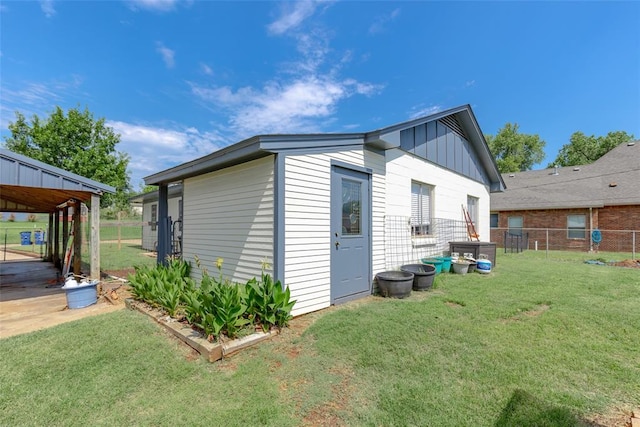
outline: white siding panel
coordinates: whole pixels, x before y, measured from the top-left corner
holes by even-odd
[[[219,256],[224,259],[222,273],[233,281],[244,282],[261,274],[261,261],[265,259],[272,264],[273,260],[274,206],[274,157],[270,156],[264,158],[185,180],[183,193],[184,199],[184,210],[183,247],[184,259],[193,262],[192,276],[198,281],[201,277],[201,272],[195,265],[195,256],[199,258],[202,266],[211,274],[217,274],[216,262]]]
[[[411,181],[414,180],[434,186],[434,217],[460,221],[464,221],[462,206],[466,207],[468,194],[479,199],[479,219],[476,227],[482,239],[489,240],[489,213],[490,193],[488,188],[483,184],[420,158],[396,149],[387,151],[387,186],[386,209],[387,215],[410,217],[411,213]],[[387,265],[388,269],[396,266]]]
[[[331,269],[330,262],[331,246],[330,211],[331,161],[335,160],[356,166],[372,169],[372,254],[374,271],[384,264],[384,243],[383,236],[385,208],[385,159],[383,155],[363,150],[344,151],[309,155],[288,155],[285,160],[285,281],[297,301],[292,314],[297,315],[328,307],[330,303],[330,285]]]

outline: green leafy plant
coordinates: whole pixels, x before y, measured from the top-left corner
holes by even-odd
[[[135,298],[146,302],[151,305],[163,307],[168,313],[172,317],[176,316],[184,300],[183,296],[195,289],[194,283],[188,276],[190,272],[190,266],[188,262],[177,259],[169,259],[166,266],[161,264],[152,267],[148,266],[136,266],[134,274],[129,276],[129,281]]]
[[[261,325],[263,331],[267,331],[273,326],[282,327],[287,325],[292,316],[290,314],[295,302],[290,300],[290,291],[288,287],[284,288],[280,281],[274,282],[271,276],[265,273],[263,268],[261,280],[251,279],[246,285],[246,294],[247,312],[253,316],[254,323]]]
[[[201,264],[199,258],[195,256],[195,261],[202,274],[199,286],[190,278],[190,263],[177,259],[168,259],[166,265],[146,266],[135,266],[135,274],[129,276],[132,292],[135,298],[146,302],[151,305],[165,309],[170,316],[174,317],[181,312],[190,324],[200,329],[211,339],[218,339],[223,334],[230,338],[236,338],[241,330],[250,324],[257,324],[266,332],[272,327],[285,327],[291,318],[291,311],[295,302],[290,300],[290,292],[288,288],[283,287],[280,281],[274,282],[271,276],[265,273],[266,266],[264,262],[260,281],[254,278],[243,285],[236,284],[225,278],[222,271],[223,261],[221,257],[217,259],[218,276],[213,278]]]

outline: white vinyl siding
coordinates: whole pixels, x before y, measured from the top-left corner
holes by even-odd
[[[184,259],[192,263],[192,277],[199,281],[201,277],[201,271],[195,266],[195,257],[199,258],[202,266],[212,275],[217,275],[216,260],[221,257],[224,261],[222,271],[225,277],[237,282],[245,282],[254,277],[260,277],[262,260],[273,263],[274,207],[274,184],[273,155],[265,158],[252,161],[185,180],[183,190],[184,203],[183,248]],[[267,272],[272,273],[272,266]]]
[[[378,154],[361,150],[355,150],[303,155],[288,155],[285,160],[285,263],[284,282],[290,287],[292,299],[298,300],[293,310],[293,314],[297,315],[328,307],[330,303],[331,254],[330,203],[331,173],[331,161],[335,160],[348,164],[372,169],[372,259],[374,273],[384,268],[384,211],[385,201],[384,157]]]
[[[490,191],[488,187],[479,182],[400,149],[391,149],[386,151],[386,214],[391,218],[410,218],[412,214],[411,194],[412,182],[427,183],[433,187],[431,217],[435,219],[455,220],[464,227],[464,219],[461,207],[467,205],[467,195],[472,194],[477,198],[478,206],[477,211],[479,227],[476,228],[481,240],[489,240]],[[386,257],[386,269],[398,269],[401,264],[395,262],[402,258],[404,263],[419,262],[422,257],[441,254],[443,250],[448,250],[448,241],[443,244],[438,238],[437,229],[434,236],[418,237],[411,237],[410,228],[406,226],[406,234],[389,237],[389,244],[386,248],[390,255]],[[411,248],[393,248],[397,243],[413,245]],[[396,257],[391,254],[392,251],[403,252],[401,257]],[[467,238],[465,228],[463,238]]]

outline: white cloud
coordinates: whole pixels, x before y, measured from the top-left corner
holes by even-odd
[[[207,64],[201,63],[200,64],[200,71],[206,75],[213,75],[213,71],[211,67],[210,68]]]
[[[342,54],[334,61],[326,59],[332,52],[329,45],[331,33],[315,23],[306,26],[302,23],[314,14],[320,2],[283,2],[282,16],[268,26],[270,32],[277,35],[285,34],[294,38],[297,43],[297,49],[301,56],[298,60],[282,64],[282,74],[267,81],[259,88],[249,86],[237,88],[229,86],[208,86],[189,82],[193,94],[208,105],[229,115],[230,128],[234,133],[234,138],[241,139],[258,134],[279,133],[321,132],[323,127],[332,123],[340,102],[355,95],[371,96],[381,91],[383,86],[340,76],[343,68],[352,60],[353,54],[350,50]]]
[[[161,42],[156,42],[156,51],[161,55],[164,62],[167,68],[173,68],[175,65],[175,51],[168,48]]]
[[[433,105],[428,107],[422,106],[417,106],[413,107],[409,115],[410,119],[414,119],[427,116],[438,113],[438,112],[443,111],[443,107],[439,105]]]
[[[281,16],[266,27],[271,34],[279,35],[296,28],[301,25],[303,21],[313,15],[316,9],[318,2],[311,0],[304,0],[300,1],[287,1],[281,3]]]
[[[41,9],[47,18],[49,18],[53,17],[56,13],[56,11],[54,7],[53,0],[41,0],[40,3]]]
[[[17,85],[11,82],[3,82],[0,91],[0,129],[6,129],[10,120],[13,120],[15,111],[19,111],[27,117],[37,114],[42,117],[48,115],[51,111],[54,105],[59,105],[64,104],[67,99],[73,99],[76,103],[87,95],[80,90],[83,83],[82,77],[78,75],[72,75],[66,80],[55,80],[43,82],[23,82]]]
[[[358,82],[353,79],[339,80],[331,76],[321,76],[312,74],[286,82],[269,81],[260,91],[249,87],[240,88],[236,91],[229,87],[217,87],[209,88],[191,84],[192,92],[201,99],[231,113],[230,120],[231,127],[236,133],[236,138],[241,139],[257,134],[276,133],[322,132],[318,119],[329,119],[335,112],[340,101],[357,94],[370,96],[380,90],[380,86]]]
[[[374,21],[369,28],[369,34],[374,35],[385,31],[387,24],[394,21],[400,14],[400,9],[396,8],[388,14],[377,17]]]
[[[136,189],[142,182],[142,178],[160,171],[211,153],[227,145],[228,141],[217,132],[202,132],[192,127],[187,128],[176,126],[176,129],[135,124],[112,120],[106,122],[106,125],[114,129],[120,136],[120,144],[115,148],[121,152],[126,152],[130,157],[129,167],[131,174],[131,184]]]
[[[162,12],[166,12],[174,10],[177,4],[178,4],[178,0],[129,0],[128,3],[132,10],[148,10]]]

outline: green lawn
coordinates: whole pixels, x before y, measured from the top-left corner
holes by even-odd
[[[237,425],[504,426],[559,426],[586,425],[591,419],[625,421],[623,411],[637,407],[640,401],[640,270],[586,265],[568,254],[563,261],[547,261],[536,252],[500,255],[492,275],[441,275],[436,290],[398,301],[373,297],[295,319],[293,327],[269,342],[213,365],[189,356],[190,352],[141,314],[125,311],[82,320],[31,334],[0,340],[0,425]],[[296,333],[302,323],[312,323],[303,334]]]
[[[142,223],[139,221],[124,221],[119,224],[114,220],[101,220],[100,225],[100,241],[117,241],[118,237],[118,231],[120,231],[120,239],[125,240],[142,239]],[[6,241],[7,245],[21,244],[20,232],[29,231],[32,233],[32,240],[34,239],[33,234],[34,230],[44,231],[48,230],[48,221],[39,221],[35,222],[21,221],[12,222],[4,221],[0,223],[0,245],[4,245],[6,236]],[[87,223],[82,223],[85,227],[84,233],[88,233],[89,229]]]

